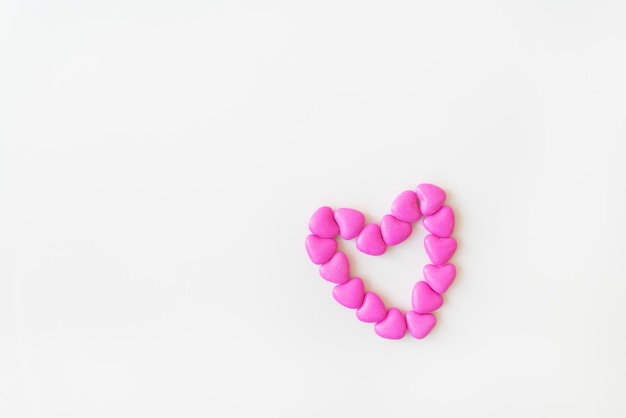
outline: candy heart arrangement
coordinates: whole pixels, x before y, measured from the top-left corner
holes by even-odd
[[[453,209],[444,205],[446,192],[433,184],[420,184],[415,191],[407,190],[398,195],[391,205],[391,214],[383,216],[379,224],[373,223],[365,224],[365,216],[355,209],[341,208],[334,211],[329,207],[322,207],[315,211],[309,222],[310,235],[305,239],[305,247],[309,257],[314,264],[320,265],[319,273],[322,278],[335,284],[332,294],[336,301],[347,308],[356,309],[356,317],[363,322],[375,323],[374,330],[381,337],[391,339],[402,339],[408,331],[414,338],[421,339],[428,335],[437,322],[433,312],[443,305],[442,295],[456,278],[456,268],[449,261],[457,250],[457,241],[451,237],[455,223]],[[412,310],[404,314],[396,307],[387,308],[377,293],[366,291],[362,279],[351,276],[349,262],[345,254],[339,251],[335,238],[339,236],[345,240],[355,239],[357,249],[365,254],[379,256],[385,253],[388,246],[400,244],[412,234],[413,224],[424,215],[423,226],[429,233],[424,240],[424,247],[432,264],[427,264],[423,269],[424,280],[416,282],[411,295]]]

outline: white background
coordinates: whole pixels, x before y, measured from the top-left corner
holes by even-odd
[[[383,1],[252,2],[230,1],[0,1],[0,416],[5,417],[434,417],[626,417],[626,306],[625,223],[626,3],[622,1]],[[331,298],[331,284],[320,279],[303,248],[309,215],[320,205],[358,207],[377,222],[397,194],[424,181],[444,186],[457,213],[458,279],[446,296],[437,327],[426,340],[384,341]],[[410,290],[424,263],[421,225],[408,242],[378,259],[355,254],[353,243],[342,243],[359,275],[391,305],[408,309]]]

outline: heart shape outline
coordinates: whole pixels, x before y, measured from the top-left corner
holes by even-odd
[[[416,187],[415,191],[407,190],[399,194],[391,204],[391,214],[384,215],[379,223],[366,224],[364,215],[356,209],[344,208],[333,209],[327,206],[320,207],[313,214],[309,222],[310,235],[305,238],[305,249],[311,261],[319,266],[319,273],[322,278],[335,284],[332,294],[336,301],[346,307],[356,310],[357,319],[363,322],[373,322],[375,334],[387,339],[401,339],[408,333],[416,339],[426,338],[438,321],[433,313],[443,305],[443,295],[456,278],[456,267],[450,261],[457,249],[457,241],[452,236],[455,225],[454,210],[444,204],[447,196],[444,190],[432,184],[422,183]],[[424,239],[424,248],[431,262],[423,267],[424,279],[416,282],[411,293],[412,309],[403,314],[400,309],[393,307],[387,309],[381,298],[375,293],[367,290],[361,278],[351,277],[349,261],[346,255],[338,250],[336,239],[337,235],[346,241],[354,239],[358,250],[366,254],[377,256],[384,255],[386,247],[401,244],[413,233],[413,225],[423,217],[423,227],[430,233]]]

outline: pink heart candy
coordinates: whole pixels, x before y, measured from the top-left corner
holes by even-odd
[[[361,307],[364,297],[364,285],[361,279],[357,277],[355,277],[342,284],[335,286],[332,291],[332,294],[336,301],[348,308],[355,309]]]
[[[359,320],[363,322],[376,322],[380,321],[385,318],[387,311],[384,303],[380,297],[375,293],[371,292],[367,292],[365,295],[362,306],[356,311],[356,315]]]
[[[391,215],[385,215],[381,220],[380,225],[382,238],[387,245],[395,245],[400,243],[407,239],[412,234],[412,228],[411,224],[400,220]]]
[[[315,211],[309,221],[309,228],[312,233],[322,238],[333,238],[339,234],[339,228],[335,220],[333,211],[330,207],[324,206]]]
[[[391,214],[401,221],[410,222],[416,222],[421,218],[421,213],[418,204],[417,196],[415,192],[408,190],[401,193],[396,197],[391,206]]]
[[[339,284],[343,283],[349,280],[349,276],[350,272],[349,267],[349,261],[343,252],[336,252],[330,259],[329,261],[321,265],[319,269],[319,273],[321,277],[328,281]]]
[[[406,321],[408,330],[411,335],[412,336],[417,339],[422,339],[427,336],[430,332],[435,326],[437,321],[435,316],[432,314],[422,314],[412,311],[408,311],[406,315]]]
[[[453,238],[441,238],[429,233],[424,240],[424,244],[426,252],[433,264],[440,265],[447,263],[452,257],[456,251],[457,247],[457,241]]]
[[[442,206],[437,212],[424,218],[423,223],[426,230],[440,237],[450,237],[454,229],[455,223],[454,211],[448,206]]]
[[[341,305],[356,310],[356,316],[361,321],[374,323],[375,332],[381,337],[391,339],[402,339],[407,331],[416,339],[422,339],[430,333],[437,323],[436,317],[431,313],[443,305],[443,294],[456,278],[456,266],[447,263],[457,250],[457,241],[451,237],[455,226],[455,217],[452,209],[444,204],[447,195],[442,189],[431,184],[420,184],[415,191],[405,191],[396,197],[391,206],[391,214],[385,215],[378,224],[372,223],[366,225],[363,213],[354,209],[340,208],[333,212],[331,208],[324,206],[315,211],[308,224],[312,234],[305,239],[305,248],[312,262],[320,265],[319,272],[324,279],[336,284],[331,293]],[[382,299],[375,292],[366,292],[363,281],[357,277],[350,279],[350,263],[345,254],[337,251],[338,245],[334,238],[338,235],[345,240],[356,238],[355,243],[358,250],[368,255],[383,255],[388,245],[398,245],[411,235],[413,228],[411,223],[419,220],[423,213],[424,217],[423,225],[430,233],[424,239],[425,250],[432,263],[423,268],[424,281],[419,281],[414,285],[411,295],[412,310],[404,314],[397,308],[387,309]]]
[[[362,230],[365,224],[365,216],[359,211],[348,208],[338,208],[334,214],[334,218],[339,228],[340,234],[343,239],[348,240],[355,238]]]
[[[456,276],[456,267],[452,264],[437,265],[429,264],[423,268],[423,273],[425,280],[433,290],[440,294],[446,292],[449,287],[453,282]]]
[[[444,190],[432,184],[423,183],[417,186],[416,191],[417,196],[418,196],[421,213],[426,216],[431,215],[438,211],[443,204],[446,198],[446,194]]]
[[[435,311],[442,306],[443,302],[442,296],[434,291],[425,281],[418,281],[413,288],[411,302],[412,300],[412,306],[414,311],[421,314]]]
[[[323,264],[330,260],[337,250],[337,242],[333,239],[321,238],[316,235],[312,234],[307,236],[305,243],[306,250],[309,257],[314,264]]]
[[[375,256],[384,254],[386,250],[386,245],[382,237],[380,226],[372,223],[365,226],[356,238],[356,245],[357,249],[366,254]]]
[[[396,308],[390,308],[387,313],[386,317],[382,320],[376,323],[374,327],[375,332],[381,337],[388,339],[400,339],[404,337],[406,333],[406,321],[404,316],[400,310]]]

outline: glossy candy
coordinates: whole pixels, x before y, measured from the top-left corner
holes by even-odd
[[[457,241],[450,236],[454,232],[455,218],[452,208],[444,205],[446,194],[440,187],[425,183],[418,186],[415,191],[404,191],[395,198],[391,206],[391,213],[382,217],[380,224],[372,223],[366,225],[364,215],[359,211],[348,208],[340,208],[334,211],[326,206],[317,209],[309,221],[309,228],[312,233],[305,239],[305,248],[312,262],[320,265],[319,273],[322,278],[336,284],[331,293],[340,305],[356,310],[356,315],[359,321],[373,323],[376,334],[386,339],[402,339],[407,332],[416,339],[422,339],[430,333],[437,323],[437,318],[432,313],[443,305],[442,293],[446,292],[455,279],[457,273],[455,265],[448,263],[457,250]],[[345,240],[356,238],[355,243],[357,249],[365,254],[377,256],[386,253],[387,247],[403,243],[411,234],[413,229],[412,223],[417,221],[423,216],[423,227],[430,233],[424,239],[424,248],[432,263],[423,267],[424,281],[419,281],[414,285],[411,295],[412,309],[404,315],[399,309],[392,307],[387,309],[383,300],[375,293],[366,291],[363,281],[358,277],[350,278],[350,263],[344,252],[337,252],[338,246],[334,238],[338,236]]]

